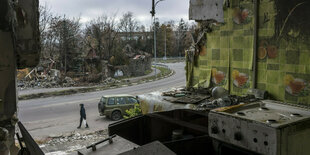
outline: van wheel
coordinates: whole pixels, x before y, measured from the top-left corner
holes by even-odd
[[[111,119],[115,121],[116,121],[122,118],[121,112],[119,111],[114,111],[113,113],[112,111]]]

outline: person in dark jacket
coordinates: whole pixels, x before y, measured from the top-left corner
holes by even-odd
[[[76,128],[81,128],[81,125],[83,121],[84,119],[86,123],[86,128],[90,128],[89,127],[86,120],[86,112],[84,106],[84,104],[80,104],[80,123],[78,127]]]

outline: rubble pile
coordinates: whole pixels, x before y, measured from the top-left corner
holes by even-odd
[[[76,83],[72,78],[68,77],[62,78],[54,77],[47,77],[43,78],[36,78],[29,80],[26,79],[20,80],[17,82],[17,86],[22,89],[33,88],[53,88],[64,87],[68,87],[75,86]]]
[[[110,84],[114,84],[122,82],[119,80],[114,79],[114,78],[109,77],[105,79],[105,80],[101,83],[105,85]]]

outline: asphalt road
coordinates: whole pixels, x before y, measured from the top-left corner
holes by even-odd
[[[77,94],[65,96],[61,96],[28,100],[18,102],[18,118],[25,126],[33,137],[37,138],[41,138],[49,136],[56,136],[76,132],[90,132],[107,128],[108,124],[112,123],[113,121],[99,115],[97,107],[97,103],[102,95],[117,94],[124,94],[139,95],[155,91],[168,90],[174,87],[185,86],[185,76],[184,63],[173,63],[167,65],[176,72],[174,75],[165,79],[138,85],[95,92]],[[81,128],[83,129],[77,129],[79,122],[79,104],[84,102],[87,115],[87,121],[90,126],[90,129]]]

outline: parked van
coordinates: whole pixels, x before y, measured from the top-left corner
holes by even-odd
[[[119,95],[103,95],[98,104],[98,108],[100,116],[105,116],[112,119],[113,120],[117,120],[121,119],[127,109],[135,108],[134,107],[134,105],[140,102],[138,100],[135,96],[125,94],[121,94]]]

